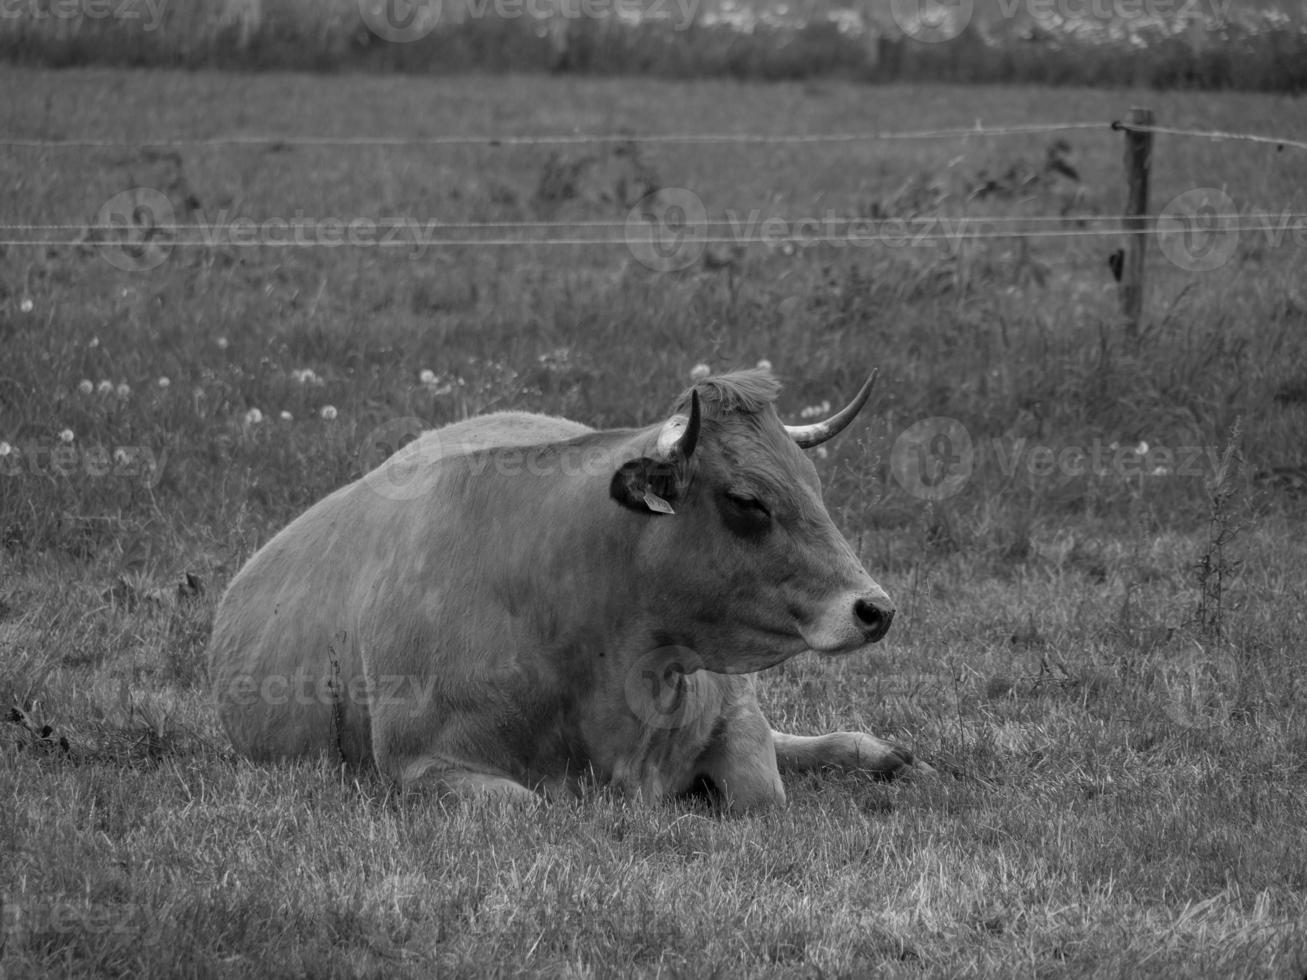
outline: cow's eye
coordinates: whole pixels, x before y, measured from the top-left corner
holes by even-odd
[[[770,517],[770,513],[765,504],[756,497],[746,493],[727,491],[725,495],[726,499],[735,509],[756,519],[765,519]]]

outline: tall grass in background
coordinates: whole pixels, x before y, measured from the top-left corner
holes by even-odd
[[[1298,16],[1241,3],[1238,18],[1182,33],[1156,26],[1135,28],[1126,36],[1101,22],[1091,32],[1069,22],[1059,27],[997,15],[994,5],[977,4],[977,17],[960,36],[947,43],[925,44],[903,36],[885,10],[863,22],[872,30],[846,33],[830,17],[814,16],[804,20],[764,16],[741,30],[702,8],[688,27],[671,17],[624,24],[612,19],[571,18],[566,52],[561,54],[558,35],[534,18],[471,17],[445,24],[412,43],[388,44],[368,31],[355,0],[193,0],[162,4],[160,23],[148,22],[143,1],[132,6],[136,18],[50,16],[48,0],[30,0],[0,19],[0,59],[59,67],[93,64],[332,71],[342,69],[436,73],[514,70],[773,80],[831,76],[874,82],[929,80],[1299,92],[1307,88],[1307,35]]]

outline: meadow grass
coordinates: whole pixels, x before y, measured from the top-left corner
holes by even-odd
[[[158,267],[123,272],[84,229],[115,194],[145,186],[165,195],[182,223],[403,216],[457,221],[621,220],[650,187],[691,189],[712,216],[997,218],[1063,213],[1069,229],[1120,207],[1120,138],[1106,129],[1070,137],[1079,184],[1058,183],[1042,168],[1049,138],[797,147],[683,146],[330,149],[282,145],[162,150],[9,150],[0,160],[8,222],[71,225],[80,245],[6,246],[0,258],[0,441],[0,706],[17,712],[0,727],[0,966],[6,976],[183,975],[1301,976],[1307,965],[1307,730],[1301,662],[1307,558],[1302,537],[1307,367],[1301,243],[1245,233],[1228,265],[1198,276],[1151,254],[1149,313],[1137,338],[1120,326],[1105,239],[991,241],[963,247],[714,246],[688,269],[656,274],[622,245],[381,249],[134,245],[114,253]],[[280,526],[367,465],[376,427],[412,415],[433,426],[497,407],[560,413],[599,426],[654,422],[702,361],[722,370],[763,358],[787,379],[782,415],[850,395],[870,365],[882,371],[873,413],[816,458],[832,515],[900,608],[892,633],[874,654],[833,661],[802,657],[766,675],[765,706],[776,727],[804,733],[858,727],[908,744],[941,774],[889,785],[844,775],[791,780],[784,813],[723,821],[700,799],[645,806],[604,793],[524,811],[400,796],[379,778],[318,765],[254,766],[232,757],[208,701],[203,653],[215,600],[241,563]],[[0,130],[20,136],[158,136],[726,131],[812,132],[1115,118],[1142,99],[1168,124],[1307,135],[1293,99],[918,86],[776,85],[492,77],[408,78],[7,69]],[[1158,139],[1154,175],[1157,206],[1195,187],[1222,187],[1241,210],[1304,212],[1304,158],[1271,149]],[[931,503],[909,493],[893,475],[895,441],[916,421],[956,418],[976,446],[975,472],[955,497]],[[1198,469],[1154,473],[1112,464],[1081,475],[1031,466],[1033,451],[1139,445],[1202,449]]]

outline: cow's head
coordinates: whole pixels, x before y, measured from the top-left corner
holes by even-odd
[[[623,463],[611,480],[611,496],[623,506],[645,518],[636,555],[642,600],[668,642],[692,646],[709,670],[731,673],[759,670],[809,649],[828,655],[851,652],[885,636],[895,611],[885,591],[869,576],[826,511],[816,470],[803,451],[832,438],[854,418],[869,397],[874,374],[849,405],[824,422],[805,426],[782,425],[773,407],[780,385],[768,371],[749,370],[703,380],[681,397],[671,418],[649,434],[642,454]]]

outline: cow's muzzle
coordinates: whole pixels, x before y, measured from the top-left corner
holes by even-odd
[[[882,594],[873,594],[857,598],[854,605],[854,614],[863,632],[866,642],[877,642],[887,634],[895,614],[895,607],[888,597]]]

